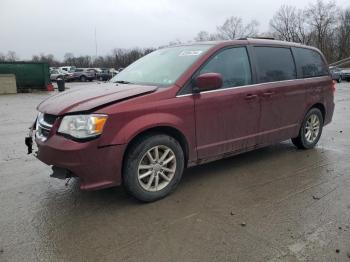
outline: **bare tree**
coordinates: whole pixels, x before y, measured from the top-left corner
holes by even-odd
[[[308,29],[305,19],[305,12],[292,6],[282,5],[279,10],[278,10],[270,21],[270,26],[272,30],[272,34],[273,34],[275,38],[286,41],[299,42],[299,43],[308,44],[310,40]]]
[[[182,44],[182,43],[179,39],[175,39],[177,40],[170,41],[167,46],[173,46]]]
[[[156,50],[152,48],[140,49],[141,48],[125,49],[117,48],[112,51],[112,55],[108,55],[103,58],[104,59],[100,58],[99,61],[94,61],[101,63],[103,60],[105,65],[108,65],[108,67],[120,68],[124,68],[138,59],[151,52]]]
[[[33,55],[32,57],[32,61],[35,62],[44,62],[49,64],[49,66],[59,66],[60,64],[61,63],[57,60],[55,58],[52,54],[44,55],[46,54],[42,53],[39,55]]]
[[[332,41],[333,36],[335,29],[337,25],[338,15],[339,11],[334,1],[326,2],[321,1],[323,0],[317,0],[315,4],[310,4],[306,10],[307,22],[310,27],[311,32],[312,44],[320,49],[328,58],[332,59],[332,52],[334,41]]]
[[[341,12],[341,14],[339,18],[339,26],[337,29],[337,38],[336,38],[338,43],[337,50],[337,60],[340,60],[344,58],[350,57],[350,8],[347,9]]]
[[[6,61],[6,56],[2,53],[0,53],[0,62],[2,62]]]
[[[74,54],[69,52],[67,52],[66,54],[65,52],[64,59],[64,60],[68,60],[74,58]]]
[[[15,51],[8,51],[8,52],[6,56],[6,60],[10,62],[13,62],[18,60],[19,59]]]
[[[257,35],[258,31],[257,29],[258,27],[258,22],[254,20],[253,20],[249,23],[245,25],[243,22],[242,18],[233,16],[225,20],[223,25],[217,27],[218,35],[220,39],[227,40],[253,36]]]
[[[199,42],[204,41],[211,41],[218,40],[221,38],[217,35],[219,34],[213,34],[206,31],[200,31],[194,39],[194,40]]]

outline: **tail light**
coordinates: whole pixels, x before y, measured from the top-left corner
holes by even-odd
[[[336,81],[334,80],[333,79],[331,89],[333,93],[335,92],[336,88]]]

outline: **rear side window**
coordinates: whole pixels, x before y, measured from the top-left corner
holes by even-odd
[[[327,67],[324,61],[319,53],[313,50],[304,48],[296,48],[294,49],[296,61],[299,69],[300,70],[301,78],[307,78],[328,75],[328,72]]]
[[[210,73],[221,73],[223,80],[223,84],[222,88],[234,87],[251,84],[251,72],[249,60],[246,48],[244,47],[237,47],[233,48],[225,49],[213,56],[205,66],[200,70],[199,74]]]
[[[254,47],[257,62],[258,76],[258,81],[259,83],[279,81],[294,79],[296,78],[296,70],[294,61],[291,50],[289,48],[271,47]]]

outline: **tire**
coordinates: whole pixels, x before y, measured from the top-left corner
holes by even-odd
[[[103,77],[102,76],[98,78],[100,79],[98,80],[103,81]]]
[[[181,179],[185,163],[184,154],[181,146],[177,140],[167,135],[158,133],[155,133],[150,135],[144,136],[136,140],[128,150],[125,157],[123,172],[123,184],[128,193],[137,199],[143,202],[152,202],[163,198],[172,192],[177,186]],[[150,153],[152,159],[156,159],[156,150],[158,150],[158,160],[163,161],[163,165],[160,165],[156,162],[152,164],[148,153]],[[165,156],[163,160],[162,159],[163,153]],[[162,168],[166,168],[168,170],[163,170]],[[158,182],[156,187],[157,180]]]
[[[310,149],[315,147],[318,142],[320,138],[322,133],[324,120],[321,111],[317,108],[313,108],[308,111],[308,112],[304,118],[304,119],[300,128],[298,137],[294,138],[292,138],[292,141],[295,146],[300,149]],[[309,134],[308,135],[307,129],[309,129],[311,124],[314,128],[312,132],[311,130]],[[318,123],[318,129],[317,134],[315,130],[317,121],[314,122],[313,120],[317,119]]]
[[[341,83],[342,80],[341,77],[338,79],[337,78],[337,83]]]
[[[83,75],[81,76],[80,77],[80,81],[84,82],[88,79]]]

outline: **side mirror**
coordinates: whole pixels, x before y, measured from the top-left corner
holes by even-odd
[[[221,74],[217,73],[206,73],[199,75],[195,80],[195,87],[197,92],[207,91],[221,88],[223,84],[223,80]]]

